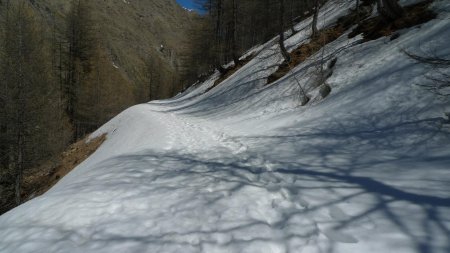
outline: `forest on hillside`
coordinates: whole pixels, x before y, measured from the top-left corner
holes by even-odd
[[[20,0],[16,1],[1,0],[0,8],[0,182],[3,212],[21,203],[36,191],[32,184],[24,191],[24,172],[45,165],[48,172],[61,165],[61,153],[130,105],[173,96],[188,88],[217,70],[224,78],[251,59],[252,55],[241,59],[241,55],[251,48],[276,36],[287,67],[294,60],[284,46],[286,32],[295,33],[295,24],[308,17],[314,17],[310,27],[313,37],[326,44],[317,27],[318,8],[327,1],[320,0],[295,1],[291,0],[219,0],[197,1],[206,12],[203,16],[192,12],[186,19],[190,22],[182,41],[169,43],[158,43],[156,51],[157,56],[140,59],[119,57],[121,51],[129,50],[128,38],[124,35],[121,47],[104,49],[104,37],[109,35],[102,33],[94,3],[86,0],[71,0],[64,11],[55,11],[38,0]],[[369,14],[366,7],[378,1],[378,11],[385,20],[394,20],[404,13],[395,0],[356,0],[357,6],[350,24],[355,24]],[[140,13],[136,20],[145,18]],[[120,63],[128,68],[120,69]],[[118,53],[112,54],[113,49]]]
[[[60,154],[70,145],[94,130],[131,104],[172,96],[187,88],[200,77],[216,69],[225,72],[224,64],[231,60],[238,62],[238,55],[253,46],[275,35],[279,28],[275,25],[269,25],[278,18],[268,11],[276,6],[278,1],[219,1],[201,2],[208,10],[206,15],[191,14],[191,25],[186,32],[185,39],[186,43],[176,43],[180,46],[186,47],[184,55],[177,55],[166,45],[161,45],[160,52],[164,57],[178,58],[170,62],[183,61],[184,69],[178,67],[173,71],[164,71],[165,63],[158,57],[149,57],[135,74],[142,77],[142,85],[136,87],[119,85],[125,82],[121,76],[112,71],[101,45],[104,35],[99,30],[96,7],[92,2],[84,0],[71,0],[62,11],[43,1],[32,1],[24,0],[16,1],[2,0],[0,4],[0,54],[0,81],[0,157],[2,196],[2,206],[7,210],[12,206],[20,204],[34,189],[23,190],[24,172],[44,164],[51,169],[60,166],[61,162]],[[284,18],[291,26],[312,8],[313,1],[300,2]],[[113,57],[113,68],[117,68]],[[264,8],[264,15],[260,15]],[[127,49],[122,47],[118,51]]]

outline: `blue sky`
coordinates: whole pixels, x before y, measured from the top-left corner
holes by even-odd
[[[187,8],[192,9],[197,9],[197,7],[194,3],[193,4],[194,0],[176,0],[179,4]]]
[[[195,0],[177,0],[177,3],[189,9],[192,9],[198,11],[196,12],[202,14],[206,14],[206,11],[201,9],[200,10],[200,6],[198,6],[198,0],[196,5],[195,1],[196,2]]]

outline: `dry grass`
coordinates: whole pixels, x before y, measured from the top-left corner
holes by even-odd
[[[96,151],[99,146],[106,140],[106,134],[87,142],[87,137],[69,146],[68,149],[57,158],[42,165],[25,171],[23,181],[21,196],[22,199],[27,201],[45,193],[61,179],[92,154]],[[8,175],[2,175],[2,180],[0,183],[0,195],[1,199],[0,214],[4,213],[15,207],[14,198],[14,177],[10,174]]]
[[[79,141],[69,146],[67,150],[61,154],[60,161],[56,166],[53,162],[48,162],[40,167],[31,169],[25,173],[24,177],[22,197],[24,199],[30,199],[43,194],[58,182],[63,177],[66,175],[87,158],[96,151],[99,146],[106,140],[106,135],[100,136],[87,142],[87,138]]]
[[[371,14],[364,10],[362,8],[359,14],[354,9],[348,14],[339,18],[336,25],[328,28],[322,29],[317,37],[311,39],[309,43],[303,44],[301,46],[290,53],[291,58],[291,62],[287,65],[285,62],[281,64],[276,72],[269,76],[267,84],[270,84],[278,80],[284,76],[292,69],[323,48],[324,45],[330,43],[338,38],[355,23],[355,20],[362,19]]]
[[[320,31],[320,34],[316,37],[311,39],[309,43],[303,44],[301,46],[290,53],[291,59],[289,64],[284,63],[279,66],[278,70],[268,77],[268,84],[272,83],[286,75],[291,69],[303,62],[308,58],[319,51],[323,46],[337,39],[344,33],[345,29],[343,26],[339,25],[334,27],[328,28]]]
[[[219,79],[215,81],[214,85],[213,85],[206,90],[205,93],[209,91],[220,84],[221,83],[235,73],[241,68],[244,66],[254,58],[254,55],[249,55],[249,56],[242,60],[236,65],[234,65],[226,69],[225,68],[225,73],[222,74]]]
[[[291,61],[289,64],[283,63],[280,65],[277,71],[268,77],[268,84],[272,83],[286,75],[293,68],[303,62],[308,58],[319,51],[323,46],[337,39],[348,29],[355,24],[355,20],[359,18],[363,20],[349,35],[350,38],[362,33],[366,41],[373,40],[381,37],[394,35],[395,31],[424,23],[436,17],[435,13],[428,9],[428,6],[434,1],[428,0],[405,8],[405,14],[403,17],[389,23],[385,23],[380,17],[365,19],[371,13],[364,12],[364,8],[358,15],[354,10],[347,15],[340,18],[337,22],[336,26],[320,31],[320,35],[315,38],[312,38],[310,42],[302,45],[291,53]],[[393,36],[392,40],[399,36]]]
[[[389,22],[384,21],[381,17],[376,17],[365,20],[358,25],[349,35],[350,39],[351,38],[359,34],[363,34],[365,41],[375,40],[381,37],[393,35],[397,30],[408,28],[424,23],[435,18],[436,14],[432,11],[428,9],[429,5],[434,1],[431,0],[420,2],[420,3],[405,7],[405,15],[399,19]]]

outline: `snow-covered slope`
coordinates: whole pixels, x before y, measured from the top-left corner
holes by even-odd
[[[360,44],[360,38],[348,39],[346,34],[325,48],[323,55],[327,60],[338,59],[332,75],[327,81],[332,88],[331,94],[322,101],[313,85],[318,59],[322,57],[321,52],[300,65],[285,77],[269,86],[265,86],[266,79],[282,60],[274,40],[253,50],[258,56],[221,84],[205,93],[219,76],[215,75],[204,83],[173,99],[135,106],[125,111],[98,130],[93,136],[108,133],[108,138],[100,149],[44,195],[26,203],[0,217],[0,252],[234,252],[276,253],[293,252],[450,252],[450,125],[443,112],[450,110],[450,103],[416,85],[424,81],[424,75],[429,69],[407,58],[400,50],[431,50],[438,56],[450,56],[449,1],[436,1],[432,7],[441,14],[438,18],[418,27],[401,31],[401,36],[394,41],[384,38]],[[353,5],[351,0],[338,4],[331,0],[321,11],[320,23],[322,27],[333,23]],[[307,40],[310,31],[302,29],[312,20],[306,20],[296,27],[302,31],[285,41],[291,50]],[[313,99],[305,106],[299,106],[297,83],[301,83]]]

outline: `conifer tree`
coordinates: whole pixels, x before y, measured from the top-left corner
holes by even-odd
[[[92,57],[94,53],[94,47],[95,43],[92,28],[93,27],[90,15],[88,3],[86,0],[72,0],[70,10],[67,19],[66,33],[67,49],[65,71],[66,69],[65,84],[66,111],[75,129],[73,139],[75,141],[80,137],[84,123],[81,119],[80,107],[82,96],[80,96],[84,83],[83,83],[92,70]]]
[[[63,131],[59,124],[60,120],[58,110],[57,101],[59,96],[56,82],[53,77],[50,50],[47,41],[42,37],[43,29],[27,2],[19,0],[9,5],[7,11],[7,17],[3,25],[3,31],[0,52],[0,78],[2,85],[0,90],[3,106],[0,114],[2,118],[1,130],[3,165],[14,173],[15,203],[20,205],[23,173],[25,169],[38,163],[49,157],[65,144],[58,145],[59,131]]]

